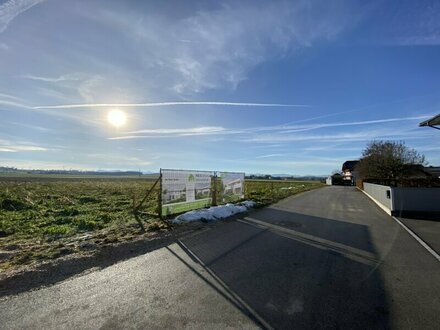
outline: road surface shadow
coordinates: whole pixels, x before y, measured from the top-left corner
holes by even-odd
[[[261,327],[283,328],[316,329],[389,329],[387,298],[381,275],[377,269],[379,261],[370,240],[368,229],[364,226],[321,218],[312,217],[313,226],[319,235],[314,235],[313,229],[308,228],[305,240],[303,233],[297,233],[298,227],[288,228],[286,225],[279,230],[274,227],[265,227],[236,221],[223,226],[219,226],[206,233],[181,240],[181,246],[193,260],[197,261],[225,287],[245,303],[244,313],[248,315],[253,313],[253,319],[265,320],[259,323]],[[356,235],[356,243],[351,239],[342,239],[344,235],[351,235]],[[279,209],[275,215],[294,218],[294,214],[281,215]],[[321,226],[333,234],[326,234],[320,230]]]
[[[89,270],[103,269],[117,263],[161,248],[175,242],[177,236],[170,232],[155,238],[143,239],[121,243],[116,245],[103,246],[98,250],[91,254],[79,256],[75,255],[71,258],[55,260],[55,261],[39,265],[32,270],[16,274],[0,281],[0,297],[16,294],[41,287],[55,284],[79,274],[85,273]]]
[[[270,327],[251,309],[236,296],[234,292],[227,287],[221,280],[217,279],[213,273],[199,261],[183,243],[179,240],[177,244],[184,253],[195,263],[201,264],[201,266],[207,270],[210,275],[214,277],[214,279],[208,279],[204,276],[196,269],[189,263],[177,253],[170,248],[170,246],[165,247],[168,251],[178,259],[188,268],[200,279],[207,285],[209,286],[242,313],[254,322],[260,327],[264,329],[269,329]]]
[[[347,245],[370,252],[375,252],[374,247],[370,240],[368,227],[366,226],[353,223],[313,216],[290,211],[285,211],[270,207],[258,212],[254,213],[250,216],[254,219],[266,222],[283,227],[289,228],[296,231]]]

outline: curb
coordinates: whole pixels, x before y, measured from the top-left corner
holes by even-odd
[[[433,249],[419,236],[413,231],[405,225],[398,219],[394,216],[392,215],[392,211],[389,210],[367,193],[361,189],[357,187],[357,189],[361,191],[367,196],[374,202],[395,221],[403,228],[421,245],[436,259],[440,262],[440,255]]]

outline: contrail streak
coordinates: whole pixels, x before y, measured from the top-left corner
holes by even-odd
[[[11,21],[12,21],[19,15],[34,6],[46,0],[10,0],[12,1],[7,1],[0,5],[0,33],[4,32],[7,28]]]
[[[179,102],[166,102],[144,103],[104,103],[82,104],[66,104],[58,105],[36,106],[32,109],[61,109],[84,108],[91,108],[114,107],[153,107],[170,106],[193,105],[203,105],[226,106],[249,107],[311,107],[310,105],[296,104],[288,104],[266,103],[252,103],[230,102],[201,101],[199,102],[187,101],[189,102],[183,101]]]

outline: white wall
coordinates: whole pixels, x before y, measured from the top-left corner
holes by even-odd
[[[374,200],[382,205],[390,212],[392,211],[392,201],[391,199],[393,195],[392,194],[391,187],[387,186],[385,186],[369,183],[364,182],[363,184],[364,188],[364,191],[374,199]],[[389,193],[390,198],[387,198],[387,190]]]
[[[412,213],[440,213],[440,188],[412,188],[392,187],[368,183],[364,182],[364,191],[387,211],[391,214],[401,214],[405,212]],[[389,199],[387,196],[387,190],[388,192]]]

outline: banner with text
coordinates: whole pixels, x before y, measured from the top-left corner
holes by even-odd
[[[167,216],[205,207],[210,206],[212,202],[211,189],[211,182],[215,172],[209,171],[175,170],[170,169],[161,169],[162,203],[162,216]]]

